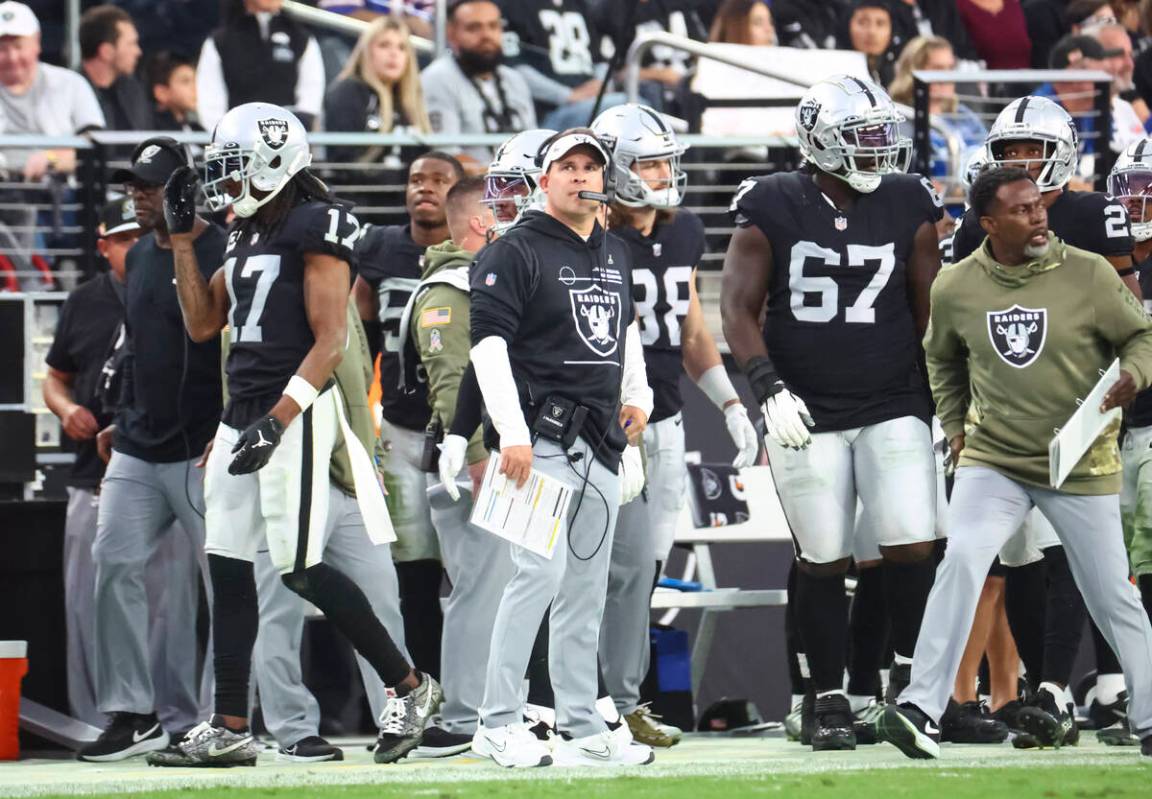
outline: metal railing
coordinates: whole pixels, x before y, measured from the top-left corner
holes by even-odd
[[[359,19],[316,8],[294,0],[286,0],[283,4],[283,12],[294,19],[311,26],[322,28],[358,38],[369,23]],[[435,55],[443,49],[442,43],[439,48],[435,42],[415,35],[409,35],[409,43],[416,52]],[[437,24],[438,37],[442,26],[438,17]],[[444,0],[438,0],[438,12],[444,4]]]

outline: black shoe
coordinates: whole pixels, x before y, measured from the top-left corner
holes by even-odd
[[[1152,735],[1148,735],[1141,740],[1141,755],[1144,757],[1152,758]]]
[[[423,738],[420,744],[413,752],[414,757],[433,758],[440,758],[452,756],[469,750],[472,745],[473,735],[453,733],[436,726],[425,727]]]
[[[1009,732],[1008,726],[1002,722],[991,718],[985,706],[977,701],[958,703],[951,699],[940,722],[940,739],[944,742],[978,744],[1000,744],[1008,738]]]
[[[896,704],[899,696],[903,691],[911,683],[911,664],[897,664],[894,661],[889,670],[889,678],[887,687],[885,693],[885,704]]]
[[[1103,704],[1094,698],[1088,709],[1086,728],[1090,729],[1101,730],[1112,727],[1118,724],[1127,725],[1127,714],[1128,696],[1126,691],[1121,691],[1116,701],[1108,704]]]
[[[1019,722],[1018,718],[1019,712],[1025,705],[1019,700],[1011,700],[995,711],[991,713],[990,717],[995,720],[1001,722],[1011,731],[1016,731],[1020,730]]]
[[[857,745],[874,745],[880,743],[876,731],[876,724],[884,709],[884,705],[874,702],[854,714],[854,730]]]
[[[877,730],[879,739],[893,744],[907,756],[916,759],[934,759],[939,757],[939,731],[928,716],[916,706],[910,703],[900,705],[890,704],[886,706],[884,711],[877,723]]]
[[[1097,741],[1107,746],[1139,746],[1141,742],[1136,736],[1132,734],[1126,723],[1096,731]]]
[[[318,736],[307,736],[290,747],[280,747],[277,754],[277,759],[283,761],[308,763],[330,761],[341,761],[345,758],[341,749],[329,743],[324,739]]]
[[[811,743],[813,751],[852,750],[856,749],[856,738],[854,730],[854,718],[847,697],[839,692],[818,698],[815,701],[814,722]]]
[[[147,753],[165,749],[169,742],[169,736],[162,728],[155,714],[144,715],[125,712],[109,713],[109,723],[97,740],[82,747],[77,753],[77,759],[89,762],[112,762]]]
[[[811,746],[813,733],[815,724],[815,705],[816,699],[814,691],[810,690],[804,696],[801,708],[801,729],[799,741],[804,746]]]
[[[1066,710],[1061,710],[1053,694],[1045,688],[1037,692],[1033,702],[1019,710],[1018,721],[1022,731],[1035,742],[1035,746],[1042,748],[1051,747],[1058,748],[1064,744],[1078,741],[1078,732],[1071,714]],[[1032,748],[1019,744],[1014,741],[1015,748]]]

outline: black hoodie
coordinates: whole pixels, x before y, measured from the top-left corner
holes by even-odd
[[[627,244],[597,225],[586,242],[563,223],[542,212],[532,211],[502,237],[482,249],[471,269],[471,332],[473,345],[493,335],[507,341],[509,358],[529,429],[542,400],[553,393],[578,402],[591,410],[581,437],[596,451],[596,458],[615,472],[626,440],[618,424],[626,328],[635,319],[631,283],[631,262]]]

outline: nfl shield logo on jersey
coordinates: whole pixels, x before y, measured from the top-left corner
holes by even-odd
[[[1015,305],[1008,309],[987,313],[988,331],[992,345],[1003,361],[1016,368],[1023,368],[1033,363],[1042,351],[1046,336],[1046,309],[1031,309]]]
[[[599,284],[594,284],[588,288],[578,290],[569,289],[573,318],[583,341],[597,355],[604,357],[611,355],[617,348],[620,325],[619,295],[605,291]]]
[[[264,141],[271,149],[278,150],[286,144],[288,135],[288,124],[285,120],[273,119],[272,118],[258,121],[259,130]]]

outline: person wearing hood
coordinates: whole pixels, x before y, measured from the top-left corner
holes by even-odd
[[[499,472],[520,487],[536,472],[570,484],[574,494],[551,559],[513,545],[514,574],[505,588],[493,624],[485,690],[472,750],[505,766],[580,765],[613,766],[651,763],[652,749],[611,733],[597,709],[597,642],[605,601],[613,531],[624,485],[619,464],[627,444],[640,438],[652,408],[631,286],[631,258],[626,244],[605,232],[600,223],[609,157],[604,145],[587,129],[568,129],[544,143],[538,158],[545,209],[527,211],[520,222],[481,252],[471,270],[471,359],[499,447]],[[537,631],[546,611],[549,615],[549,653],[560,739],[551,751],[523,724],[522,684]],[[554,434],[547,422],[565,419]]]
[[[1130,693],[1128,720],[1146,758],[1152,755],[1152,627],[1130,582],[1120,515],[1121,462],[1114,429],[1101,435],[1059,488],[1050,487],[1048,450],[1053,428],[1063,426],[1114,358],[1120,359],[1120,379],[1106,392],[1100,412],[1127,405],[1152,381],[1152,320],[1104,257],[1069,246],[1049,232],[1042,194],[1027,171],[997,167],[979,176],[971,191],[971,203],[988,238],[975,253],[941,272],[932,287],[930,322],[924,341],[929,378],[939,417],[958,467],[948,513],[949,545],[930,594],[912,664],[911,682],[878,720],[878,734],[912,758],[939,758],[937,727],[951,693],[985,576],[997,552],[1019,527],[1033,504],[1050,520],[1065,549],[1076,581],[1092,616],[1120,660]],[[1024,709],[1019,723],[1032,735],[1050,734],[1049,745],[1060,746],[1063,729],[1034,730]],[[971,405],[976,424],[966,434],[965,421]]]

